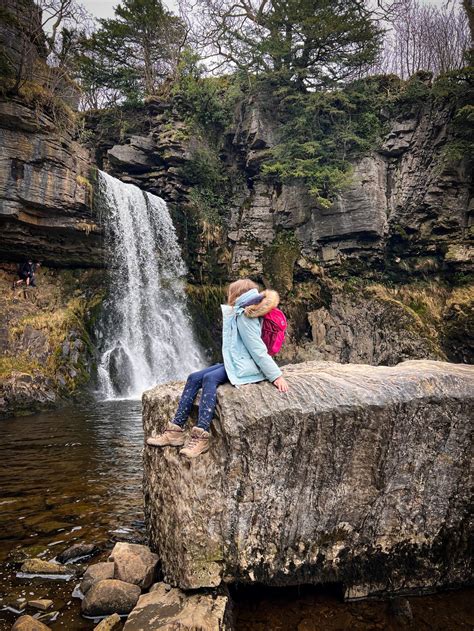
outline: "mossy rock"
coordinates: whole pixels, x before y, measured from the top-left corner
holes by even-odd
[[[283,232],[278,234],[273,243],[265,248],[263,254],[263,272],[271,287],[284,294],[290,291],[293,287],[293,273],[296,262],[300,255],[300,246],[294,234],[290,232]]]

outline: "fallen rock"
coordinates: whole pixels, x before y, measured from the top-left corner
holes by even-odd
[[[39,599],[35,600],[32,600],[28,601],[28,606],[42,611],[46,611],[51,608],[53,604],[53,600],[43,599]]]
[[[130,614],[125,624],[123,631],[150,631],[154,630],[167,631],[173,631],[177,629],[181,631],[228,631],[232,628],[230,616],[230,601],[228,596],[224,594],[217,595],[202,593],[188,595],[176,588],[169,590],[162,582],[154,585],[150,592],[141,596],[136,606]]]
[[[51,562],[36,558],[25,560],[20,569],[21,572],[27,574],[52,575],[62,575],[67,576],[76,574],[76,569],[66,566]]]
[[[10,631],[51,631],[50,627],[49,627],[38,620],[29,615],[24,615],[19,618],[15,622]]]
[[[469,579],[468,490],[474,387],[474,367],[427,360],[411,360],[393,367],[313,362],[284,367],[290,388],[284,396],[266,381],[236,389],[229,385],[220,386],[210,451],[191,463],[179,456],[176,449],[145,448],[145,513],[152,549],[158,550],[165,580],[184,589],[211,587],[224,581],[276,585],[343,583],[347,599],[377,594],[465,584]],[[158,386],[143,395],[145,437],[162,429],[175,410],[183,385],[176,383]]]
[[[114,613],[103,620],[94,628],[94,631],[119,631],[121,628],[121,619],[118,614]]]
[[[88,567],[83,576],[80,588],[83,594],[86,594],[92,585],[97,582],[102,580],[114,578],[114,562],[101,562],[96,564],[95,564]]]
[[[146,590],[153,582],[158,561],[158,556],[150,551],[148,547],[143,545],[121,542],[115,544],[109,559],[114,562],[114,577],[120,580],[137,585]]]
[[[106,579],[93,584],[90,588],[82,601],[81,608],[83,615],[91,617],[109,615],[114,613],[121,614],[127,614],[133,609],[137,602],[141,593],[140,588],[136,585],[129,584],[120,580]]]
[[[57,560],[61,563],[74,562],[80,559],[89,558],[99,553],[100,549],[94,544],[77,543],[71,546],[57,556]]]

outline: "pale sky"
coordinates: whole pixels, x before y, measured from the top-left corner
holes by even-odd
[[[113,7],[120,3],[120,0],[78,0],[87,10],[90,13],[97,18],[111,18],[114,14]],[[164,0],[164,3],[172,12],[177,13],[177,4],[176,0]]]
[[[109,18],[114,16],[113,7],[120,3],[120,0],[78,0],[87,10],[90,13],[97,18]],[[163,2],[173,13],[177,14],[177,0],[163,0]],[[424,0],[428,3],[441,5],[440,4],[446,0]]]

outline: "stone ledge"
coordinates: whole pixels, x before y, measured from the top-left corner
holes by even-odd
[[[220,387],[211,450],[195,462],[183,461],[176,448],[145,448],[145,510],[151,544],[161,558],[165,580],[184,589],[216,586],[222,582],[257,582],[269,585],[341,582],[349,599],[382,593],[411,592],[462,584],[469,580],[468,507],[472,404],[474,396],[474,367],[420,359],[392,367],[314,362],[284,367],[291,390],[284,396],[267,382],[236,388],[229,385]],[[162,427],[173,414],[183,384],[175,383],[159,386],[143,394],[145,437]]]

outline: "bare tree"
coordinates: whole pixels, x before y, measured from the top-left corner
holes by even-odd
[[[385,16],[388,27],[385,36],[383,49],[376,64],[371,68],[371,72],[395,73],[405,80],[419,70],[431,71],[435,75],[460,68],[465,64],[465,57],[470,44],[469,27],[461,4],[452,0],[448,0],[439,6],[416,0],[398,0]]]

